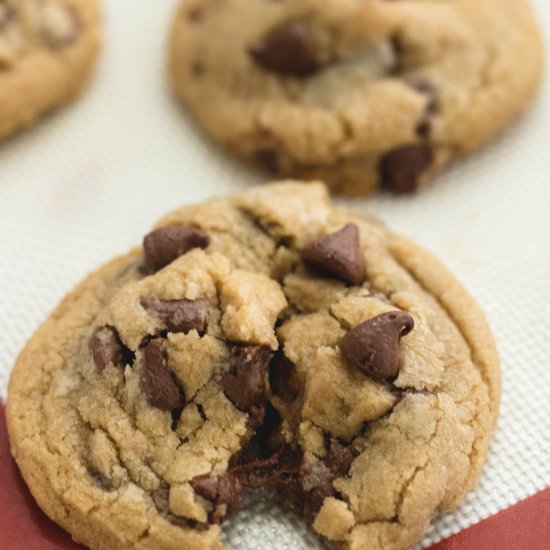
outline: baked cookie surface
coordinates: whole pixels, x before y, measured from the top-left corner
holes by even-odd
[[[354,195],[367,194],[381,184],[397,192],[410,192],[452,160],[480,147],[510,122],[521,111],[537,91],[542,69],[541,40],[527,0],[324,0],[263,1],[233,0],[185,0],[176,16],[171,35],[169,71],[175,91],[210,136],[237,155],[275,172],[305,179],[322,179],[336,192]]]
[[[285,182],[179,209],[161,220],[138,249],[101,267],[69,294],[23,350],[15,366],[8,390],[8,424],[13,454],[38,504],[76,539],[92,548],[221,548],[220,525],[239,505],[243,490],[269,485],[279,489],[292,507],[311,521],[314,530],[340,548],[405,549],[421,538],[434,514],[453,508],[474,485],[484,462],[497,415],[500,389],[498,360],[492,336],[481,311],[459,283],[429,254],[408,241],[389,232],[381,223],[330,205],[323,185]]]
[[[70,101],[84,86],[94,65],[99,47],[99,0],[3,0],[0,4],[0,138],[6,137],[19,129],[30,125],[41,115]]]

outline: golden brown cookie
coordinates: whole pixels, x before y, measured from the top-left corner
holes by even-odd
[[[8,398],[8,423],[13,454],[37,502],[48,515],[91,549],[220,548],[220,523],[238,508],[243,490],[269,485],[281,491],[290,506],[304,514],[316,532],[343,548],[402,549],[417,542],[436,513],[453,508],[474,485],[484,462],[497,415],[500,389],[498,361],[492,336],[479,308],[462,287],[432,256],[375,221],[330,205],[323,185],[285,182],[179,209],[166,217],[144,239],[143,247],[116,259],[86,278],[60,305],[22,351],[11,377]]]
[[[508,124],[529,103],[538,88],[542,69],[541,39],[527,0],[397,0],[299,0],[274,2],[269,0],[185,0],[176,15],[171,34],[169,71],[174,90],[211,137],[238,156],[273,172],[303,179],[322,179],[336,192],[354,195],[367,194],[381,184],[399,193],[411,192],[451,161],[480,147]]]
[[[5,0],[0,3],[0,139],[24,127],[29,126],[41,115],[72,100],[83,88],[95,63],[100,44],[99,29],[99,0]]]

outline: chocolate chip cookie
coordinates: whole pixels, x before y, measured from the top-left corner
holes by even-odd
[[[492,336],[481,311],[464,289],[433,257],[407,240],[390,233],[380,222],[330,205],[325,186],[286,181],[177,210],[160,221],[140,247],[102,267],[69,294],[23,350],[14,369],[8,393],[8,421],[13,454],[39,506],[78,540],[94,549],[147,548],[221,548],[221,524],[239,507],[243,491],[269,485],[280,491],[289,508],[305,516],[316,532],[340,548],[402,549],[418,541],[437,512],[452,509],[476,483],[497,416],[500,390],[498,360]]]
[[[93,67],[99,47],[99,13],[98,0],[1,0],[0,5],[0,139],[24,127],[30,125],[41,115],[70,101],[84,86]]]
[[[508,124],[526,106],[538,87],[542,66],[541,40],[527,0],[397,0],[329,0],[259,1],[237,0],[185,0],[176,16],[171,35],[169,71],[174,89],[209,135],[233,153],[273,172],[308,179],[324,179],[335,192],[356,195],[369,193],[380,184],[398,193],[411,192],[454,159],[478,148]]]

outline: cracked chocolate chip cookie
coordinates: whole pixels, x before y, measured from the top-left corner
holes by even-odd
[[[267,485],[279,490],[290,510],[304,515],[316,532],[339,548],[405,549],[419,540],[434,515],[457,505],[475,483],[484,461],[497,415],[500,389],[498,361],[491,333],[477,305],[456,280],[429,254],[405,239],[389,232],[380,222],[330,205],[325,186],[285,182],[179,209],[161,220],[145,238],[142,246],[98,269],[69,294],[23,350],[13,371],[8,394],[8,422],[13,454],[38,504],[76,539],[94,549],[221,548],[221,524],[239,507],[243,492]]]
[[[70,101],[84,86],[93,67],[99,47],[99,13],[98,0],[0,0],[0,139],[24,127],[30,125],[41,115]]]
[[[532,98],[538,86],[542,67],[541,40],[527,0],[333,0],[253,1],[185,0],[176,16],[171,35],[169,70],[173,88],[210,136],[237,155],[273,172],[305,179],[323,179],[336,193],[363,195],[382,185],[398,193],[410,193],[452,160],[480,147],[510,122]]]

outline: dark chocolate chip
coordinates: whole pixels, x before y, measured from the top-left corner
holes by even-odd
[[[118,336],[113,328],[109,327],[103,327],[97,329],[92,336],[89,343],[89,348],[94,362],[98,370],[102,372],[108,364],[112,364],[116,366],[121,364],[123,359],[123,347]]]
[[[339,346],[342,353],[349,362],[363,372],[379,380],[394,378],[399,373],[399,342],[401,337],[407,335],[414,327],[414,321],[411,315],[402,311],[393,311],[379,315],[364,322],[349,331],[341,340]]]
[[[316,268],[356,285],[362,285],[365,275],[364,259],[360,246],[358,226],[354,224],[347,224],[344,228],[327,236],[317,239],[306,246],[301,252],[301,258],[308,266]]]
[[[263,39],[249,48],[249,52],[253,59],[265,69],[283,75],[302,77],[308,76],[317,70],[318,65],[315,59],[313,40],[311,29],[307,22],[299,19],[292,19],[277,26],[265,35]]]
[[[154,312],[159,318],[167,330],[171,332],[180,332],[187,333],[192,330],[196,330],[202,335],[206,329],[209,309],[208,302],[204,299],[190,300],[185,299],[179,300],[162,301],[154,298],[143,298],[140,302],[143,308],[150,312]]]
[[[328,468],[335,477],[342,477],[347,475],[354,459],[354,456],[351,450],[340,443],[336,440],[332,439],[330,444],[326,462]]]
[[[182,408],[185,404],[185,400],[181,389],[176,382],[172,374],[167,367],[165,354],[163,348],[164,339],[160,338],[153,338],[145,344],[142,349],[143,357],[143,368],[141,380],[141,387],[144,392],[149,403],[153,406],[163,410],[169,411]]]
[[[165,515],[169,513],[169,495],[170,487],[166,484],[162,484],[158,490],[152,492],[151,496],[157,510],[161,513]]]
[[[222,383],[224,394],[239,410],[249,413],[251,422],[255,427],[262,422],[265,410],[266,394],[265,378],[266,368],[271,358],[272,354],[269,347],[260,345],[247,345],[238,347],[234,358],[235,366],[234,370],[224,376]]]
[[[166,226],[153,231],[145,236],[143,244],[145,257],[148,267],[153,271],[157,271],[170,263],[193,248],[206,248],[210,243],[210,238],[206,232],[200,229],[191,227],[171,226]]]
[[[237,510],[241,502],[242,486],[238,477],[230,473],[224,475],[219,477],[202,477],[196,478],[190,482],[196,493],[212,503],[212,510],[209,514],[209,523],[220,523],[227,517]]]
[[[433,162],[433,152],[431,146],[427,144],[411,144],[396,149],[386,154],[381,160],[380,167],[382,184],[389,187],[393,191],[397,193],[410,193],[415,191],[418,187],[422,175],[425,171]]]

